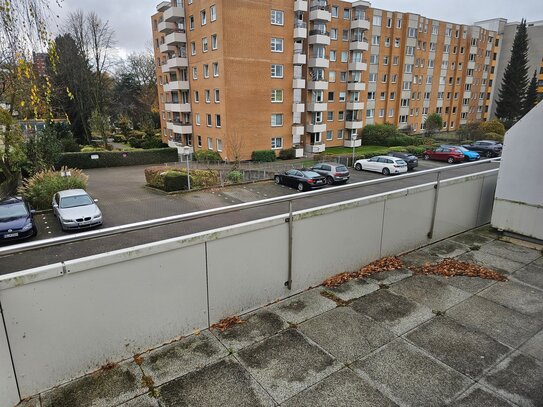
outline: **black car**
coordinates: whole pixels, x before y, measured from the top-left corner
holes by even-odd
[[[418,158],[414,155],[409,153],[397,152],[391,152],[387,155],[402,159],[403,160],[407,163],[407,166],[408,170],[413,170],[414,168],[418,166]]]
[[[469,145],[462,145],[469,150],[477,152],[482,156],[489,158],[495,157],[499,157],[502,153],[503,145],[497,141],[489,140],[480,140],[476,141]]]
[[[292,169],[285,172],[277,174],[274,177],[275,183],[290,186],[296,188],[300,191],[324,187],[326,184],[326,178],[313,171],[304,169]]]
[[[33,217],[33,210],[31,210],[30,206],[22,197],[9,197],[0,200],[0,242],[22,239],[28,238],[34,236],[37,232]]]

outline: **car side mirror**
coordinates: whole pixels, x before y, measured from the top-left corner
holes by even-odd
[[[93,200],[96,204],[98,201],[98,199],[93,199]]]
[[[35,214],[36,212],[36,210],[32,209],[30,211],[31,214]]]

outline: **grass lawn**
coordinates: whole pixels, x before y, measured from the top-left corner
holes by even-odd
[[[371,145],[366,145],[355,148],[355,153],[357,156],[360,155],[373,154],[384,153],[388,151],[388,147]],[[347,155],[352,154],[352,148],[346,147],[327,147],[324,154],[331,155]]]

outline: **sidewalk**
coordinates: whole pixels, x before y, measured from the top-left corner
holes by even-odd
[[[363,280],[353,280],[333,289],[315,288],[242,317],[245,322],[221,332],[217,329],[203,331],[122,362],[105,366],[99,371],[39,395],[21,404],[27,407],[122,406],[126,407],[215,406],[392,406],[396,405],[427,406],[451,405],[458,406],[543,406],[543,260],[542,251],[503,241],[491,227],[483,227],[404,255],[405,269],[375,274]],[[508,277],[509,281],[500,282],[472,277],[446,277],[412,274],[412,268],[448,257],[483,265]]]

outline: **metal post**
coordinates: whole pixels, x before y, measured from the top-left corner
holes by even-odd
[[[290,291],[292,288],[292,262],[293,252],[292,248],[293,236],[293,203],[291,199],[289,202],[289,216],[288,221],[289,225],[288,248],[288,278],[285,284]]]
[[[352,166],[354,169],[355,161],[355,147],[357,136],[355,135],[356,136],[352,136],[351,139],[353,143],[352,161]]]
[[[190,169],[189,158],[190,154],[187,154],[186,157],[187,157],[186,161],[187,165],[187,176],[188,188],[189,192],[191,190],[190,177]]]
[[[430,230],[427,235],[428,239],[432,239],[434,231],[436,213],[437,209],[438,200],[440,185],[440,180],[441,172],[438,172],[436,178],[436,185],[434,186],[435,190],[436,190],[434,199]]]

